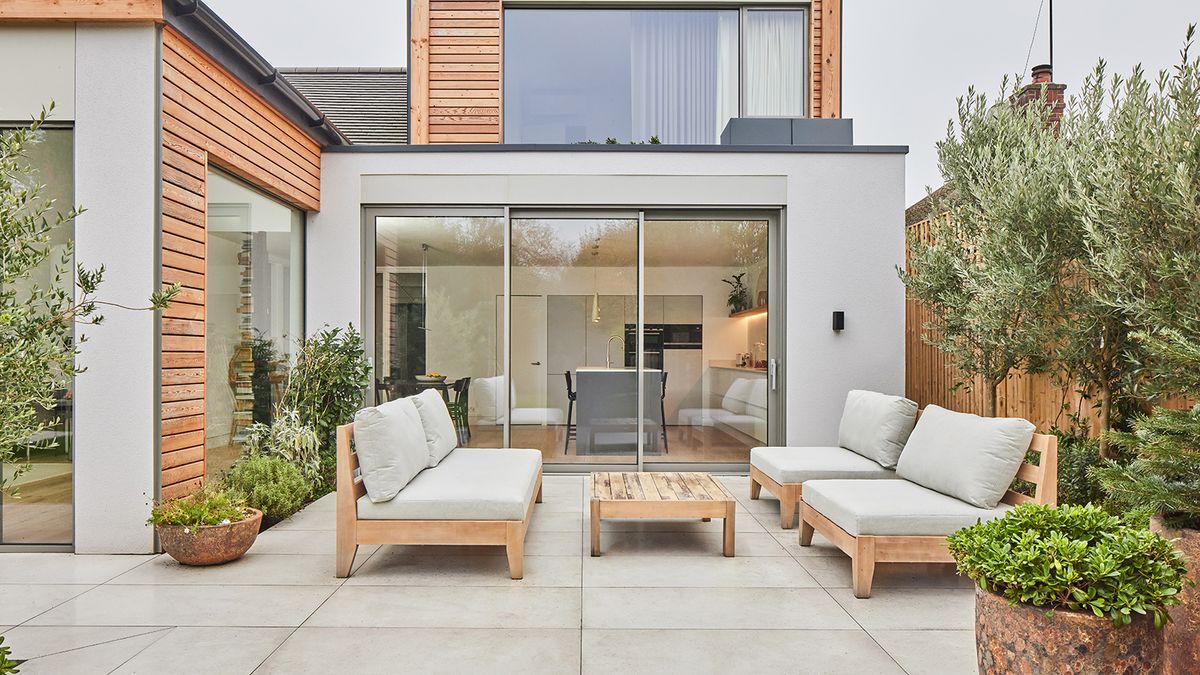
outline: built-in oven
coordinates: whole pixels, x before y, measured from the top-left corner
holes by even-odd
[[[698,350],[703,348],[702,324],[646,324],[643,333],[643,350],[644,368],[663,370],[664,350]],[[637,331],[636,324],[625,324],[625,366],[633,368],[637,366]]]

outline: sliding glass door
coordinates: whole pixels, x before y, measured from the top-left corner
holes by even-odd
[[[368,219],[374,228],[368,329],[375,339],[376,401],[381,401],[432,387],[446,393],[464,446],[538,448],[546,466],[572,470],[620,466],[658,468],[745,466],[751,449],[781,436],[774,413],[780,399],[772,333],[776,298],[771,256],[778,219],[774,215],[640,212],[509,210],[423,215],[384,210]]]

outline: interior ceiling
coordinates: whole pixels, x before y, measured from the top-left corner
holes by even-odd
[[[428,265],[433,266],[499,266],[503,264],[503,219],[494,217],[381,217],[377,219],[376,264],[380,266],[417,267],[422,265],[422,244],[429,244]],[[513,264],[526,267],[633,267],[637,259],[636,219],[513,219]],[[664,221],[646,220],[644,237],[646,265],[650,267],[740,267],[750,265],[764,258],[767,250],[767,222],[760,220],[680,220]]]

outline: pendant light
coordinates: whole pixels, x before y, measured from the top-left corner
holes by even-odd
[[[428,253],[430,246],[426,243],[421,243],[422,255],[422,302],[425,310],[423,318],[427,318],[428,308]],[[425,332],[431,332],[431,329],[427,327],[426,322],[422,320],[422,325],[418,326],[418,329]]]
[[[599,243],[593,245],[592,255],[593,257],[594,289],[592,307],[592,323],[596,324],[600,323],[601,318],[598,291],[598,278],[597,263]]]

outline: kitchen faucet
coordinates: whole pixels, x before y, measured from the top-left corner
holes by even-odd
[[[614,334],[608,338],[608,342],[606,344],[606,368],[612,369],[612,364],[610,352],[611,343],[615,339],[619,341],[623,341],[623,337],[618,334]]]

